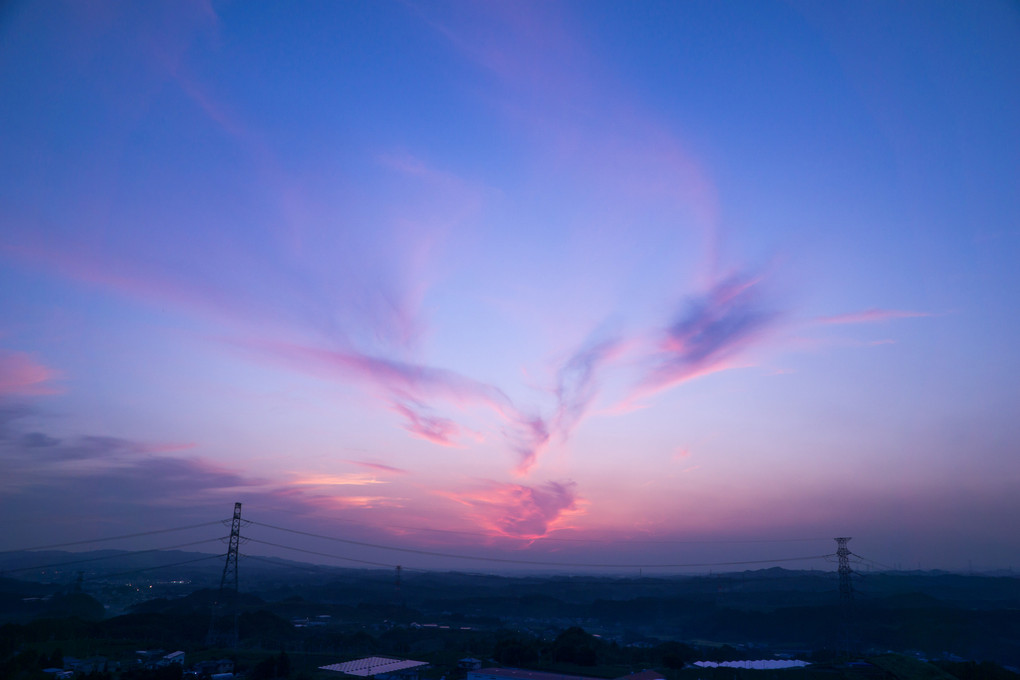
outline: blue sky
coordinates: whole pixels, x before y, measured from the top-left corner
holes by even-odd
[[[8,549],[226,516],[235,499],[266,520],[342,537],[375,536],[390,545],[594,563],[626,546],[634,560],[683,562],[790,557],[788,544],[727,543],[725,555],[686,540],[818,539],[805,555],[831,551],[831,535],[853,535],[859,552],[882,563],[947,568],[1012,566],[1020,548],[1009,522],[1017,509],[1017,274],[1020,158],[1020,15],[1010,3],[823,4],[811,3],[328,3],[286,7],[215,2],[84,5],[23,2],[0,18],[0,289],[0,460]]]

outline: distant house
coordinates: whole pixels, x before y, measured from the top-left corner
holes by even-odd
[[[138,650],[135,652],[136,662],[140,665],[150,668],[155,667],[165,654],[165,650],[161,649],[155,649],[151,650]]]
[[[177,651],[164,655],[157,664],[158,666],[168,666],[175,663],[183,666],[185,662],[185,651]]]
[[[107,658],[101,656],[91,657],[87,659],[79,659],[74,657],[64,656],[64,670],[72,671],[75,674],[81,674],[86,675],[94,672],[101,673],[114,669],[109,667]]]
[[[420,671],[429,666],[427,662],[392,658],[388,657],[368,657],[364,658],[320,667],[320,670],[325,670],[338,672],[353,676],[377,678],[379,680],[419,680]]]
[[[765,670],[796,668],[801,668],[811,664],[805,661],[793,659],[758,659],[756,660],[746,660],[717,662],[709,661],[699,661],[693,662],[693,666],[701,668],[733,668]]]
[[[481,669],[483,662],[478,659],[470,657],[463,658],[458,661],[458,668],[465,670],[477,670]]]
[[[71,680],[74,676],[74,670],[67,670],[60,668],[44,668],[43,673],[50,675],[56,680]]]

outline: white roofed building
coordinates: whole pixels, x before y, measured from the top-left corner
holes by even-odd
[[[377,678],[379,680],[418,680],[420,671],[428,666],[427,662],[373,656],[341,663],[326,665],[319,669],[338,672],[353,676]]]

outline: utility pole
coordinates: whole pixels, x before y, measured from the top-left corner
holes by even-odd
[[[851,537],[838,537],[834,539],[837,544],[838,570],[842,633],[845,654],[849,658],[851,650],[851,634],[854,596],[851,576],[853,572],[849,560],[850,553],[847,544]]]
[[[403,596],[402,589],[402,566],[397,564],[395,572],[395,594],[396,600],[395,604],[403,609],[406,609],[406,600]]]
[[[238,641],[238,615],[237,606],[238,584],[238,550],[240,539],[241,511],[242,503],[235,502],[227,553],[216,602],[214,603],[207,640],[210,645],[221,645],[230,648],[236,648]],[[219,628],[223,618],[224,608],[228,618],[232,619],[231,630],[221,632]]]

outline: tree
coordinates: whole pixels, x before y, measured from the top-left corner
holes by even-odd
[[[559,635],[553,643],[551,650],[553,661],[572,663],[584,666],[593,666],[597,664],[599,641],[595,637],[587,633],[579,627],[574,626],[568,629]]]
[[[509,634],[501,637],[497,640],[493,652],[493,657],[496,661],[505,666],[525,666],[536,662],[539,658],[539,651],[537,641],[532,638],[528,638],[519,635]]]

